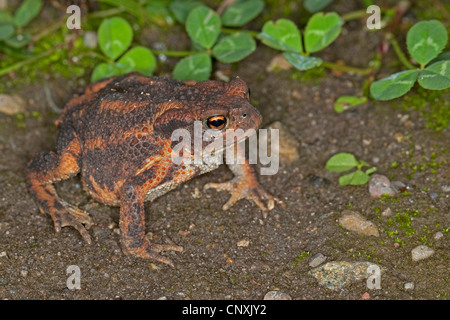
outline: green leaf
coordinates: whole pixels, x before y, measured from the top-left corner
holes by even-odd
[[[4,40],[7,45],[14,48],[21,48],[28,44],[32,39],[32,38],[31,34],[25,33],[21,34],[15,34],[9,38]]]
[[[302,71],[314,68],[320,66],[322,63],[322,59],[315,57],[309,56],[305,56],[301,54],[297,53],[289,52],[284,52],[283,55],[289,63],[293,65],[297,69]]]
[[[305,0],[303,4],[304,8],[311,13],[315,13],[315,12],[319,11],[327,6],[332,0]]]
[[[114,76],[121,74],[121,70],[114,64],[101,63],[95,67],[91,75],[91,82],[95,82],[99,80]]]
[[[370,180],[370,176],[364,172],[360,170],[357,170],[353,172],[345,175],[344,175],[339,178],[339,183],[341,186],[352,185],[361,185],[365,184]]]
[[[271,21],[266,22],[262,28],[262,32],[258,34],[257,38],[261,40],[266,45],[275,49],[286,51],[299,53],[302,52],[302,48],[300,31],[295,24],[291,21],[287,19],[279,19],[274,23]]]
[[[125,73],[135,71],[148,76],[152,75],[154,70],[156,66],[156,60],[152,52],[147,48],[138,46],[131,49],[127,52],[119,59],[116,66],[127,71]]]
[[[16,11],[13,18],[13,21],[16,27],[23,27],[26,25],[34,18],[38,15],[41,9],[43,4],[41,0],[25,0]]]
[[[356,159],[353,154],[347,153],[340,153],[331,157],[327,162],[325,167],[328,171],[333,172],[343,172],[351,169],[357,166],[358,165],[358,161]]]
[[[209,55],[205,53],[197,53],[199,54],[192,55],[182,59],[177,63],[173,71],[173,77],[178,80],[192,80],[201,81],[209,79],[210,74],[212,69],[212,64],[211,59]]]
[[[343,22],[337,13],[329,13],[324,15],[322,12],[320,12],[313,15],[309,20],[307,24],[304,32],[305,42],[305,50],[310,53],[319,51],[326,47],[334,41],[339,35],[341,31],[341,26]]]
[[[164,0],[151,0],[153,1],[149,1],[149,3],[145,8],[148,15],[152,22],[154,22],[159,25],[165,26],[166,25],[173,25],[174,23],[174,19],[169,10]]]
[[[368,101],[367,97],[363,96],[362,97],[352,96],[341,96],[335,101],[334,105],[334,109],[337,113],[341,113],[349,109],[349,108],[357,106],[365,103]]]
[[[13,25],[11,24],[1,24],[0,22],[0,41],[3,40],[10,38],[14,33],[15,29]]]
[[[256,48],[256,43],[254,39],[248,34],[243,32],[238,32],[234,34],[223,38],[214,46],[212,53],[219,61],[226,63],[230,63],[238,61],[243,59],[252,53]]]
[[[260,14],[264,7],[264,1],[260,0],[239,0],[235,2],[235,3],[228,7],[226,9],[221,16],[223,25],[227,26],[236,27],[242,26],[250,21]]]
[[[434,58],[445,48],[448,38],[447,32],[445,27],[439,20],[431,20],[427,21],[422,21],[415,24],[408,32],[406,41],[408,50],[410,54],[416,61],[422,65],[424,65]]]
[[[143,12],[142,8],[138,2],[133,0],[97,0],[100,2],[106,3],[120,8],[124,8],[125,10],[126,11],[139,18],[140,19],[142,19],[144,15],[144,10]]]
[[[450,60],[450,51],[444,51],[446,52],[441,52],[437,57],[431,60],[428,64],[429,65],[433,64],[440,61],[446,60]]]
[[[0,25],[10,24],[14,24],[14,21],[12,16],[9,12],[0,10]]]
[[[122,18],[118,17],[112,17],[114,18],[105,19],[101,24],[98,30],[98,39],[100,47],[103,53],[111,59],[115,59],[121,55],[130,45],[133,37],[133,33],[132,29],[130,25],[127,21]]]
[[[370,87],[370,92],[376,100],[390,100],[401,96],[408,92],[413,86],[416,80],[420,70],[406,70],[408,71],[403,71],[377,81],[373,82]]]
[[[211,48],[216,41],[218,36],[220,32],[221,24],[220,18],[216,12],[209,8],[205,6],[199,6],[190,11],[186,21],[186,28],[187,32],[191,39],[199,44],[205,48]]]
[[[441,90],[446,89],[450,87],[450,60],[443,60],[430,65],[420,72],[418,77],[418,81],[421,86],[426,89],[435,90]]]
[[[374,167],[367,169],[365,172],[367,175],[369,175],[377,171],[377,168],[375,167]]]
[[[187,1],[177,0],[179,1],[174,1],[170,3],[169,7],[172,12],[177,20],[181,23],[184,24],[186,21],[188,15],[191,10],[201,5],[203,5],[203,3],[199,1]]]

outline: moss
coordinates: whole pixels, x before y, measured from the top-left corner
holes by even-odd
[[[419,112],[426,121],[426,127],[439,132],[447,128],[450,120],[450,100],[448,97],[450,90],[439,91],[427,90],[419,87],[413,92],[405,96],[401,105],[404,111],[414,110]]]

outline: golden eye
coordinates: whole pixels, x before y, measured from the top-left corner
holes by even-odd
[[[211,129],[217,130],[221,130],[226,126],[227,120],[225,116],[220,115],[218,116],[213,116],[207,119],[207,126]]]

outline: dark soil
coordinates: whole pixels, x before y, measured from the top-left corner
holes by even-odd
[[[89,231],[93,239],[91,247],[84,244],[77,230],[66,228],[56,235],[49,215],[41,215],[25,186],[24,173],[26,164],[37,152],[53,149],[57,129],[52,124],[57,116],[49,109],[43,86],[51,88],[56,104],[61,105],[84,88],[72,86],[69,80],[53,79],[44,84],[39,82],[16,91],[28,100],[27,111],[40,110],[42,117],[25,116],[24,120],[0,113],[0,254],[0,299],[158,299],[262,299],[269,290],[280,290],[296,299],[360,299],[367,291],[373,299],[448,299],[450,253],[448,249],[449,193],[442,190],[450,184],[449,152],[450,136],[448,128],[441,132],[426,128],[427,118],[421,113],[402,109],[402,99],[380,103],[372,102],[338,115],[333,109],[334,99],[345,94],[358,94],[364,79],[357,76],[337,75],[325,70],[319,77],[294,71],[265,72],[265,68],[276,52],[262,46],[232,72],[248,82],[254,101],[264,118],[264,126],[279,120],[300,144],[298,160],[282,167],[276,175],[260,177],[261,185],[282,200],[263,222],[259,208],[243,199],[225,213],[221,209],[229,194],[201,190],[204,184],[232,179],[232,173],[224,166],[189,182],[146,206],[148,231],[163,243],[165,235],[185,249],[182,253],[164,253],[174,261],[176,268],[124,255],[121,250],[117,230],[119,210],[95,202],[82,191],[79,176],[57,184],[61,198],[89,212],[96,223]],[[325,171],[325,162],[337,152],[349,152],[377,167],[378,172],[408,185],[408,193],[387,199],[371,199],[367,186],[338,186],[338,175]],[[309,273],[308,258],[317,253],[325,254],[327,261],[371,261],[385,268],[381,281],[381,289],[368,289],[365,281],[358,281],[340,291],[333,291],[320,285]],[[364,67],[374,57],[377,37],[361,29],[348,27],[342,37],[320,55],[328,61],[344,60],[348,64]],[[364,236],[343,229],[337,221],[345,208],[359,212],[379,227],[380,237]],[[81,290],[68,290],[66,270],[72,264],[81,269]],[[431,245],[435,252],[430,258],[414,263],[411,258],[411,250],[421,244]],[[413,216],[412,224],[405,226],[396,220],[395,213]],[[392,222],[380,214],[388,207],[392,210]],[[444,232],[444,237],[439,240],[432,238],[436,232]],[[414,282],[414,290],[405,290],[404,284]],[[238,241],[249,240],[248,246],[237,246]],[[409,95],[412,101],[416,94],[415,89]]]

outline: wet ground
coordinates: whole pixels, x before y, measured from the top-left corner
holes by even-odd
[[[33,200],[25,188],[24,173],[26,164],[36,152],[53,149],[56,133],[53,123],[57,116],[51,110],[43,86],[50,87],[54,102],[60,106],[81,89],[68,80],[55,79],[16,89],[27,102],[27,111],[40,110],[41,116],[26,113],[24,118],[0,114],[0,299],[115,299],[262,299],[268,291],[280,290],[294,299],[360,299],[368,294],[373,299],[449,299],[449,194],[450,175],[449,158],[450,136],[448,129],[438,132],[426,127],[427,119],[422,113],[402,108],[403,99],[380,103],[373,101],[341,115],[333,110],[333,101],[342,94],[358,94],[364,78],[345,74],[337,75],[325,70],[322,75],[306,77],[295,71],[266,72],[265,68],[276,52],[262,46],[232,72],[248,82],[254,102],[264,117],[263,128],[278,120],[298,144],[298,159],[284,164],[275,176],[260,176],[260,182],[267,190],[281,199],[285,206],[277,205],[263,222],[260,210],[253,203],[243,200],[226,212],[221,209],[229,194],[201,190],[206,183],[229,180],[233,175],[225,166],[191,181],[146,206],[148,230],[158,243],[167,237],[185,248],[182,253],[164,253],[174,261],[176,268],[124,255],[120,249],[118,228],[119,210],[95,202],[82,191],[79,177],[58,183],[57,188],[61,198],[89,212],[96,223],[89,231],[94,241],[88,247],[73,228],[65,228],[56,236],[50,216],[39,213]],[[391,198],[371,199],[367,186],[338,186],[338,175],[325,171],[325,162],[337,152],[349,152],[377,167],[378,172],[408,185],[407,193]],[[328,261],[373,262],[382,268],[381,289],[369,289],[365,280],[355,281],[340,290],[332,290],[320,284],[310,273],[309,258],[319,253],[325,255]],[[330,62],[341,59],[350,64],[364,67],[373,56],[375,43],[359,47],[360,40],[372,37],[359,28],[349,30],[321,55]],[[345,229],[337,222],[343,210],[357,211],[378,227],[379,237],[362,235]],[[81,272],[81,290],[70,290],[67,286],[67,267],[77,265]],[[418,261],[411,260],[411,249],[424,244],[436,250],[431,257]],[[414,289],[405,289],[406,283],[413,283]],[[449,94],[443,98],[449,107]],[[434,236],[440,232],[444,235],[438,239]],[[383,214],[389,207],[391,215]]]

